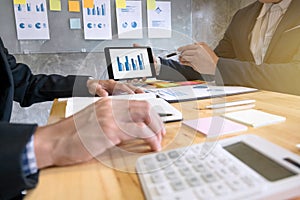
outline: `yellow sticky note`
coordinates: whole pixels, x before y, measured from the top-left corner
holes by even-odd
[[[156,0],[147,0],[147,9],[150,10],[155,10],[156,8]]]
[[[94,0],[85,0],[83,1],[84,5],[84,8],[93,8],[94,6]]]
[[[126,0],[116,0],[116,8],[126,8]]]
[[[26,0],[13,0],[13,3],[16,4],[26,4]]]
[[[69,12],[80,12],[80,2],[78,1],[68,1],[69,8]]]
[[[49,2],[50,6],[50,10],[53,11],[61,11],[61,0],[50,0]]]

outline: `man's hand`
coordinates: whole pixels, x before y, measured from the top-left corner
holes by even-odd
[[[117,82],[113,80],[101,80],[89,79],[87,82],[87,86],[90,94],[95,95],[95,94],[99,96],[104,97],[109,95],[113,95],[125,93],[131,94],[138,93],[144,93],[142,89],[136,87],[128,83],[123,83]]]
[[[191,67],[196,71],[202,74],[207,74],[214,75],[215,73],[216,66],[219,58],[207,44],[202,42],[201,42],[181,47],[177,50],[181,53],[179,57],[181,64],[187,65]]]
[[[108,98],[103,98],[85,109],[70,117],[55,124],[37,128],[34,138],[35,151],[37,163],[39,169],[51,166],[59,166],[70,165],[87,161],[101,154],[108,149],[124,141],[136,139],[142,139],[150,146],[152,150],[157,151],[161,150],[161,141],[166,132],[163,123],[157,113],[152,109],[147,101],[120,100],[116,100]]]

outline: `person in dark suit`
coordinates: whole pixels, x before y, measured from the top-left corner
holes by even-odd
[[[22,191],[30,189],[35,187],[38,181],[38,175],[39,169],[51,166],[59,166],[70,165],[87,161],[100,154],[109,148],[126,140],[137,138],[142,138],[149,144],[152,150],[160,150],[160,145],[162,137],[165,133],[165,129],[161,120],[156,112],[150,108],[149,104],[145,101],[136,101],[114,100],[107,98],[103,98],[75,115],[54,124],[40,127],[35,124],[14,124],[9,122],[11,114],[13,100],[19,102],[21,106],[29,106],[34,103],[44,101],[49,101],[59,97],[84,96],[93,96],[96,94],[104,96],[115,91],[125,91],[129,93],[138,92],[142,92],[134,87],[124,84],[119,84],[112,80],[91,80],[86,76],[74,76],[46,75],[39,74],[34,76],[27,65],[16,62],[14,56],[10,55],[4,46],[0,37],[0,163],[0,199],[22,199]]]
[[[298,8],[300,7],[300,1],[294,0],[259,0],[246,7],[239,10],[234,16],[222,39],[213,51],[204,43],[197,43],[185,46],[178,49],[181,54],[179,58],[181,64],[173,60],[169,60],[161,59],[161,67],[158,79],[169,79],[176,76],[175,80],[185,79],[189,80],[198,79],[204,79],[210,81],[216,79],[217,84],[232,85],[238,85],[252,87],[260,89],[286,93],[300,95],[300,36],[300,13]],[[270,15],[271,10],[275,10],[275,14]],[[275,6],[278,7],[279,13],[276,11]]]

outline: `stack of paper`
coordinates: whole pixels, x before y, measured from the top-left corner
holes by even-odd
[[[253,109],[248,109],[250,110],[245,110],[234,112],[223,114],[223,116],[231,120],[235,121],[251,126],[255,127],[259,127],[277,123],[282,122],[286,120],[286,118],[281,116],[276,115]]]
[[[145,100],[149,102],[151,106],[151,108],[155,109],[156,112],[160,114],[162,120],[165,122],[177,121],[182,120],[182,113],[179,111],[166,101],[164,99],[156,98],[155,94],[151,93],[144,93],[142,94],[124,95],[112,96],[108,97],[113,99],[134,100]],[[83,109],[93,103],[101,99],[100,97],[75,97],[73,98],[68,98],[67,101],[65,116],[68,117]]]

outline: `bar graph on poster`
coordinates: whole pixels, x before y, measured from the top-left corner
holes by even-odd
[[[111,15],[110,8],[111,10],[110,0],[95,0],[92,8],[87,7],[84,7],[84,2],[82,5],[83,14],[84,30],[84,38],[92,40],[101,39],[107,40],[108,39],[112,39]]]
[[[17,34],[18,40],[33,40],[46,39],[50,39],[48,20],[47,11],[47,7],[46,0],[27,0],[25,4],[14,4],[14,9],[16,24]]]

